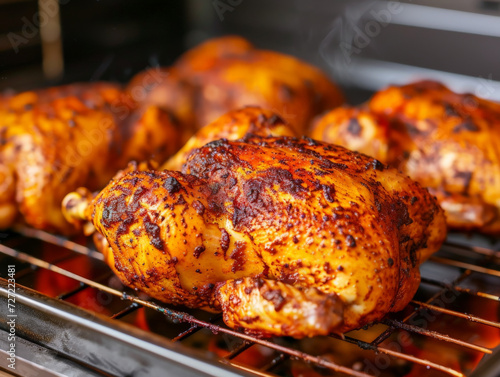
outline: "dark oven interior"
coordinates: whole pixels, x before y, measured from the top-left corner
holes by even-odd
[[[148,376],[159,375],[191,376],[320,376],[341,375],[364,376],[499,376],[500,368],[500,241],[473,234],[451,233],[441,250],[421,267],[422,281],[416,296],[405,309],[372,326],[338,336],[294,340],[286,338],[260,339],[239,333],[224,326],[221,316],[158,303],[121,285],[87,239],[67,239],[23,226],[0,234],[0,294],[1,302],[0,371],[7,371],[8,297],[8,266],[15,266],[17,296],[18,376]],[[125,82],[146,66],[169,65],[182,51],[214,35],[240,34],[261,47],[295,55],[324,69],[342,86],[351,103],[360,103],[372,93],[390,83],[404,83],[420,77],[436,78],[459,91],[468,91],[492,100],[500,99],[498,78],[500,1],[443,1],[438,5],[425,0],[397,2],[373,1],[282,1],[157,1],[129,2],[118,0],[103,2],[62,1],[54,8],[46,1],[8,0],[0,2],[0,90],[19,90],[78,81],[112,80]],[[52,14],[45,23],[34,16],[44,9]]]

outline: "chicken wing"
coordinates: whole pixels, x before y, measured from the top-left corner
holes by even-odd
[[[317,121],[311,133],[312,138],[342,145],[351,149],[365,153],[401,170],[430,190],[446,212],[448,224],[451,228],[477,230],[488,233],[500,234],[500,104],[481,99],[471,94],[456,94],[439,83],[425,81],[398,87],[390,87],[377,93],[368,103],[358,108],[341,108],[333,110]]]
[[[162,301],[213,311],[222,311],[227,325],[261,336],[284,335],[302,337],[349,331],[379,319],[389,312],[402,309],[411,299],[419,284],[419,263],[439,248],[446,234],[444,214],[432,196],[417,183],[371,158],[340,147],[305,138],[248,136],[238,141],[217,140],[191,151],[181,172],[145,170],[128,171],[115,179],[95,197],[72,192],[65,200],[65,213],[70,221],[90,221],[106,241],[103,248],[107,263],[124,283]]]

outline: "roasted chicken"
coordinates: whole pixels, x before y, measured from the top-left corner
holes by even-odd
[[[278,113],[300,134],[304,134],[309,123],[314,116],[344,102],[342,95],[335,85],[319,70],[295,58],[275,52],[255,49],[248,41],[239,37],[230,36],[210,40],[185,53],[173,66],[158,72],[156,68],[142,73],[130,82],[130,91],[138,100],[159,105],[171,110],[188,129],[197,130],[229,111],[249,105],[260,106]],[[145,82],[149,83],[145,89],[132,93],[133,89]],[[152,78],[163,76],[157,80]]]
[[[129,160],[153,158],[162,161],[176,151],[180,142],[180,132],[168,113],[154,105],[139,106],[116,85],[101,83],[88,84],[78,84],[22,93],[0,100],[0,228],[7,228],[17,221],[23,221],[34,227],[69,234],[73,229],[64,219],[60,209],[63,196],[82,185],[96,189],[104,187],[117,170],[126,166]]]
[[[101,248],[110,267],[125,284],[165,302],[213,311],[222,311],[225,324],[261,336],[283,336],[304,337],[351,330],[379,319],[389,312],[402,309],[411,299],[419,284],[419,263],[439,248],[446,235],[444,214],[432,196],[417,183],[372,158],[340,147],[306,138],[254,136],[249,134],[237,141],[217,140],[191,151],[180,172],[147,170],[144,164],[121,173],[103,190],[95,196],[83,189],[68,195],[64,202],[64,211],[69,221],[90,221],[101,236]],[[244,119],[233,114],[223,119]]]
[[[488,233],[500,235],[500,105],[477,97],[471,94],[457,94],[437,82],[424,81],[399,87],[390,87],[375,94],[369,102],[357,108],[346,107],[335,109],[317,121],[311,133],[312,138],[342,145],[350,149],[365,153],[400,170],[426,187],[435,195],[446,213],[448,224],[450,228],[477,230]]]

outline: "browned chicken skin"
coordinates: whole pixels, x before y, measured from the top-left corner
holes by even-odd
[[[282,335],[301,337],[348,331],[381,318],[390,311],[400,310],[410,301],[419,284],[419,263],[440,247],[446,232],[443,212],[429,193],[413,181],[371,158],[336,146],[307,139],[248,135],[239,141],[217,140],[192,151],[180,172],[133,169],[121,174],[94,198],[82,192],[69,194],[64,202],[66,216],[72,221],[90,221],[107,242],[101,243],[108,264],[124,283],[162,301],[213,311],[222,311],[227,325],[263,336]]]
[[[246,134],[250,134],[258,136],[297,136],[288,124],[279,116],[270,110],[266,110],[256,107],[247,107],[242,109],[231,111],[197,131],[180,150],[160,167],[160,170],[169,170],[180,171],[190,152],[197,148],[199,148],[210,142],[220,139],[235,140],[243,138]]]
[[[179,132],[168,114],[154,105],[141,107],[124,94],[118,85],[103,83],[77,84],[21,93],[0,101],[0,228],[7,228],[20,219],[34,227],[68,234],[73,229],[64,219],[60,209],[60,204],[65,194],[83,185],[96,189],[104,187],[118,169],[125,167],[129,160],[153,158],[162,161],[177,150],[180,140]]]
[[[166,107],[176,114],[183,124],[196,130],[229,111],[249,105],[262,107],[278,113],[300,134],[304,134],[311,119],[322,112],[343,103],[343,96],[334,84],[319,70],[295,58],[275,52],[255,49],[246,39],[233,36],[211,39],[183,54],[173,66],[162,71],[164,78],[147,87],[147,94],[140,93],[140,100]],[[133,88],[143,81],[146,75],[153,75],[151,70],[138,74],[129,86]]]
[[[401,170],[430,190],[446,212],[448,225],[452,228],[477,230],[488,233],[500,234],[500,105],[469,94],[456,94],[437,82],[424,81],[399,87],[390,87],[377,93],[368,103],[358,108],[339,108],[328,113],[315,124],[311,136],[316,139],[342,145],[350,149],[365,153]]]

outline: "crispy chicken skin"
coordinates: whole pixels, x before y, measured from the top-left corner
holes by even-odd
[[[156,81],[146,87],[146,93],[140,93],[141,100],[163,106],[173,111],[186,127],[196,130],[213,121],[227,112],[247,105],[258,106],[278,112],[299,134],[304,134],[307,127],[314,116],[343,103],[343,97],[338,88],[318,69],[293,57],[275,52],[255,49],[246,39],[230,36],[210,40],[188,51],[171,67],[163,70],[164,78]],[[146,76],[152,77],[158,70],[154,68],[138,75],[131,83],[131,87],[137,88]]]
[[[437,82],[423,81],[399,87],[390,87],[377,93],[368,103],[357,108],[338,108],[324,115],[313,127],[310,137],[337,144],[370,155],[400,170],[429,189],[445,210],[449,227],[464,230],[476,230],[493,234],[500,234],[500,104],[481,99],[471,94],[457,94]]]
[[[446,234],[444,214],[432,196],[417,183],[371,158],[340,147],[308,139],[248,135],[239,141],[218,140],[192,150],[181,172],[145,170],[145,166],[130,169],[120,175],[95,197],[81,192],[69,194],[64,203],[66,216],[72,221],[90,221],[106,241],[101,243],[107,262],[123,283],[165,302],[213,311],[222,311],[226,325],[262,336],[292,336],[296,338],[348,331],[379,319],[390,311],[400,310],[410,301],[419,284],[419,263],[439,248]]]
[[[0,101],[0,228],[7,228],[18,220],[23,220],[30,225],[37,228],[69,234],[73,229],[64,219],[60,209],[60,204],[65,194],[83,185],[95,190],[104,187],[117,170],[124,167],[132,159],[157,158],[160,162],[176,151],[180,140],[179,133],[169,114],[155,106],[139,106],[124,95],[120,87],[105,83],[77,84],[21,93]]]

